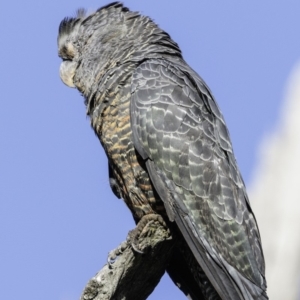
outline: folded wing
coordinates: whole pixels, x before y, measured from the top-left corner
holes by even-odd
[[[244,185],[234,157],[228,131],[221,113],[210,92],[201,78],[182,61],[152,60],[144,61],[134,72],[132,81],[131,122],[134,144],[138,152],[146,161],[146,165],[153,184],[164,203],[169,219],[175,221],[199,264],[219,294],[224,299],[267,299],[263,253],[258,228],[248,200]]]

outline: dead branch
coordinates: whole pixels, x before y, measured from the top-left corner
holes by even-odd
[[[89,281],[82,294],[81,300],[133,300],[144,300],[150,295],[160,280],[165,271],[172,252],[174,242],[170,235],[169,231],[157,222],[150,222],[144,229],[139,239],[140,248],[143,250],[143,254],[135,252],[127,242],[123,242],[120,246],[109,254],[109,259],[114,261],[107,264]]]

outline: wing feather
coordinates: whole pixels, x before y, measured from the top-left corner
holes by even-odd
[[[210,92],[201,78],[182,61],[148,60],[140,65],[133,74],[131,108],[131,122],[134,144],[138,152],[146,161],[146,165],[153,185],[164,203],[169,219],[176,222],[199,264],[223,299],[268,299],[265,292],[266,286],[264,275],[264,261],[258,228],[246,194],[245,188],[234,157],[228,131],[221,113]]]

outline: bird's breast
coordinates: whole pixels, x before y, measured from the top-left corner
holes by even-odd
[[[164,215],[165,211],[163,204],[159,197],[154,190],[152,185],[146,168],[145,163],[136,151],[132,139],[132,132],[130,118],[130,100],[131,94],[129,89],[122,92],[119,92],[112,101],[108,101],[109,103],[100,115],[93,115],[92,120],[92,125],[104,148],[110,163],[111,167],[122,197],[127,205],[130,209],[137,222],[143,215],[157,213]]]

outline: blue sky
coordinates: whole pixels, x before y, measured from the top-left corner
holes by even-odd
[[[0,299],[18,299],[69,300],[78,299],[86,283],[104,264],[109,251],[117,246],[134,226],[130,213],[122,202],[116,199],[110,190],[107,178],[107,162],[103,151],[86,118],[83,100],[77,91],[64,86],[58,76],[60,60],[57,56],[56,38],[59,22],[66,16],[72,16],[76,9],[80,7],[95,9],[109,2],[89,0],[29,1],[6,1],[2,3],[0,56],[1,60],[0,75],[1,85],[0,136],[0,246]],[[125,1],[128,7],[150,16],[179,44],[187,61],[207,82],[221,107],[229,128],[239,166],[246,182],[250,182],[259,144],[262,139],[275,125],[280,109],[286,80],[293,66],[299,58],[300,1],[296,0],[262,1],[172,1],[167,0],[153,1]],[[181,293],[166,276],[149,299],[185,299]]]

